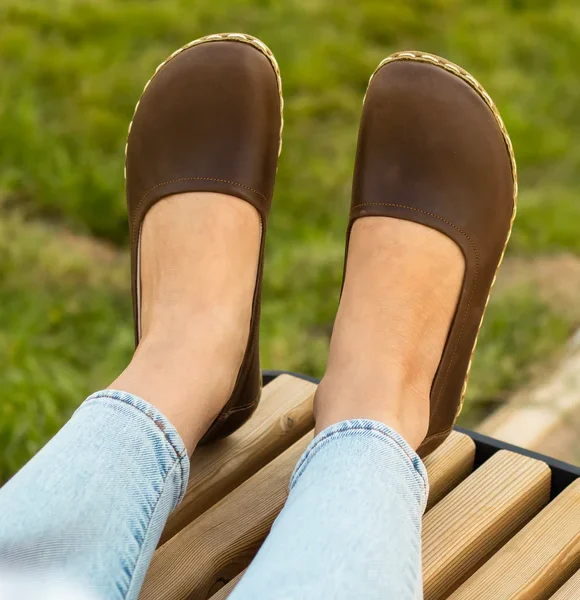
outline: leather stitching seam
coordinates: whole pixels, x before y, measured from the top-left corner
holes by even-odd
[[[449,436],[450,434],[453,430],[453,426],[449,428],[442,432],[436,433],[426,436],[419,446],[419,448],[423,447],[425,444],[429,442],[440,438]]]
[[[142,196],[135,210],[135,216],[133,220],[133,230],[135,230],[140,207],[145,199],[151,192],[160,187],[173,183],[184,181],[210,181],[234,185],[248,190],[257,194],[267,203],[268,201],[265,195],[259,191],[249,186],[233,181],[215,178],[205,177],[189,177],[187,178],[180,178],[167,181],[157,184],[146,191]]]
[[[236,406],[231,409],[230,410],[227,414],[229,415],[233,413],[234,413],[251,408],[256,405],[259,401],[260,400],[256,400],[248,404],[246,404],[242,406]]]

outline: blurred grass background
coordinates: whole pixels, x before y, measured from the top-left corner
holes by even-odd
[[[0,0],[0,484],[25,462],[57,430],[87,394],[108,384],[125,365],[132,352],[126,218],[123,191],[123,152],[128,124],[143,86],[159,62],[187,41],[218,31],[244,31],[262,38],[276,54],[283,76],[286,127],[268,243],[264,296],[262,352],[264,367],[291,369],[321,376],[340,286],[344,235],[359,114],[367,80],[380,60],[395,50],[418,49],[442,55],[470,70],[494,97],[511,134],[518,160],[521,188],[518,217],[507,260],[518,260],[517,284],[505,281],[492,300],[476,356],[462,424],[470,425],[554,356],[580,320],[578,309],[564,310],[533,278],[537,257],[580,255],[580,204],[576,194],[580,177],[580,82],[577,58],[580,52],[580,4],[572,0],[410,0],[403,2],[380,0],[50,0]]]

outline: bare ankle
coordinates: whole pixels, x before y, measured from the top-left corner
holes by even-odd
[[[366,419],[381,422],[392,428],[416,450],[426,435],[429,422],[429,386],[415,386],[402,383],[402,378],[394,372],[391,378],[384,372],[380,376],[369,374],[362,379],[351,377],[347,370],[341,373],[326,373],[319,386],[314,401],[314,411],[317,433],[338,422],[355,419]]]
[[[237,198],[214,194],[196,193],[171,196],[156,204],[147,215],[143,227],[141,242],[141,339],[132,361],[113,386],[140,396],[160,410],[174,424],[190,453],[227,402],[233,390],[246,347],[249,333],[260,243],[260,218],[253,206]]]
[[[315,403],[317,431],[338,421],[356,418],[373,419],[394,427],[416,450],[424,439],[429,425],[431,387],[441,356],[456,304],[463,275],[462,253],[453,242],[438,232],[418,224],[386,217],[358,219],[352,228],[344,288],[331,340],[327,372],[320,386]]]

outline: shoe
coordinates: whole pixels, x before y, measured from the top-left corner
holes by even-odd
[[[430,419],[428,433],[417,452],[423,457],[435,450],[449,435],[462,407],[473,353],[490,293],[510,235],[515,215],[517,188],[516,164],[510,139],[498,111],[490,97],[476,80],[466,71],[442,58],[419,52],[399,52],[384,60],[371,77],[364,102],[358,141],[347,243],[353,223],[359,218],[369,216],[385,216],[414,221],[444,233],[461,248],[465,261],[465,275],[452,323],[430,393]]]
[[[230,435],[249,418],[257,407],[261,393],[261,375],[259,359],[259,324],[265,233],[273,192],[281,141],[283,103],[279,68],[271,51],[258,39],[242,34],[215,34],[193,41],[175,52],[157,68],[153,77],[147,84],[137,105],[128,136],[125,173],[130,232],[135,338],[138,345],[141,335],[140,310],[140,232],[145,215],[156,202],[172,194],[203,191],[233,195],[253,205],[261,217],[261,244],[248,343],[231,397],[201,441],[207,442]]]

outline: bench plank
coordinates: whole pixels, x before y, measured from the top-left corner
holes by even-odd
[[[163,532],[160,543],[164,543],[196,518],[263,467],[314,427],[312,410],[313,398],[317,386],[309,381],[283,374],[264,387],[260,404],[251,420],[230,437],[214,444],[198,448],[191,459],[189,483],[184,499],[170,517]]]
[[[210,600],[226,600],[235,587],[239,582],[245,573],[245,569],[233,579],[230,581],[222,588],[216,593],[212,596]]]
[[[542,462],[503,450],[493,456],[426,514],[423,521],[423,571],[425,600],[436,600],[446,597],[460,585],[509,538],[533,517],[549,500],[550,484],[551,477],[549,467]]]
[[[580,569],[576,574],[571,577],[549,600],[578,600],[580,597]]]
[[[204,600],[248,566],[286,500],[290,476],[299,458],[313,437],[311,433],[306,435],[215,505],[178,533],[155,552],[140,596],[140,600]]]
[[[429,506],[433,505],[451,489],[471,472],[473,465],[475,450],[475,443],[466,435],[454,431],[445,443],[425,461],[429,476],[430,486]],[[215,594],[210,600],[225,600],[238,582],[243,574],[242,572]]]
[[[475,450],[475,444],[467,435],[457,432],[453,432],[446,442],[436,451],[426,459],[425,464],[428,470],[430,485],[430,493],[428,507],[436,503],[451,489],[471,472],[473,465]],[[225,600],[241,578],[243,573],[237,576],[213,596],[210,600]]]
[[[468,435],[453,431],[445,443],[424,460],[429,476],[430,491],[427,506],[427,511],[443,498],[448,492],[454,488],[472,472],[475,454],[475,443]]]
[[[550,504],[496,554],[448,600],[488,600],[492,588],[494,596],[498,600],[544,600],[550,592],[569,576],[573,566],[577,568],[577,558],[580,551],[580,545],[577,541],[580,535],[580,516],[577,509],[580,502],[580,480],[574,484],[577,489],[564,492],[570,496],[566,499],[563,494]],[[512,576],[521,576],[522,556],[526,548],[533,549],[534,562],[525,562],[526,574],[533,571],[541,576],[534,585],[523,588],[517,583],[514,588]],[[549,600],[574,600],[580,597],[580,570],[555,596]],[[243,571],[214,595],[210,600],[226,600],[243,575]],[[563,558],[567,564],[565,569],[558,568],[556,577],[550,573],[550,567],[563,564],[559,561],[570,548],[575,548],[575,556],[568,555]],[[538,540],[547,540],[551,545],[542,547],[542,554],[550,554],[550,565],[545,561],[538,560],[537,550],[540,545]],[[575,529],[567,532],[563,526],[558,527],[558,523],[569,523],[571,515]],[[471,585],[491,566],[495,567],[485,580],[477,580],[477,586]],[[561,534],[548,541],[548,535],[553,529]],[[469,595],[463,595],[467,589],[476,593]],[[509,572],[513,562],[515,568],[513,572]],[[551,583],[545,580],[546,575],[550,578]],[[540,595],[539,590],[543,590],[544,594]],[[556,552],[548,552],[555,548]]]
[[[526,526],[506,544],[483,566],[450,597],[454,600],[483,600],[490,597],[490,590],[493,590],[493,597],[499,600],[547,600],[580,566],[580,480],[577,480],[562,492]]]
[[[311,433],[302,439],[186,527],[156,551],[141,594],[141,599],[193,600],[197,598],[207,598],[210,592],[217,589],[247,566],[257,551],[286,499],[288,482],[295,464],[311,438]],[[437,490],[444,490],[454,478],[449,470],[459,462],[454,457],[471,454],[471,444],[462,442],[463,434],[457,434],[448,439],[429,463],[429,475],[432,485]]]

